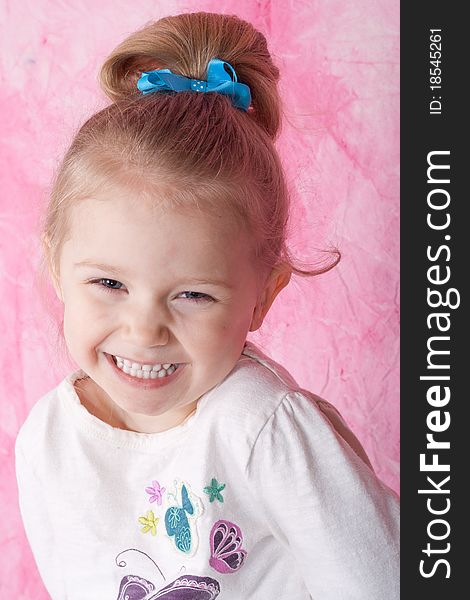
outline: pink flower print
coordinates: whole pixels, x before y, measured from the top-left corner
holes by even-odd
[[[152,483],[152,487],[148,487],[144,490],[150,495],[149,502],[153,503],[156,501],[158,505],[162,505],[162,497],[164,492],[166,488],[160,486],[159,482],[154,480]]]

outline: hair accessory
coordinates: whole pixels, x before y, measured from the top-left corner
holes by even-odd
[[[170,69],[160,69],[143,72],[137,83],[137,87],[144,94],[160,91],[172,91],[179,92],[183,91],[212,92],[218,93],[229,96],[233,105],[237,108],[247,111],[251,101],[251,94],[249,86],[245,84],[237,82],[237,76],[234,69],[229,63],[214,57],[209,61],[207,75],[207,81],[192,79],[172,73]],[[231,71],[232,76],[227,72],[225,66]]]

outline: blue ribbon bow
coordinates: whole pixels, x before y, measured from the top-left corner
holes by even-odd
[[[146,72],[143,72],[137,83],[138,89],[144,94],[160,91],[174,91],[179,92],[183,91],[214,92],[229,96],[233,105],[247,112],[251,102],[251,96],[250,89],[247,85],[237,82],[237,76],[234,69],[229,63],[216,58],[209,60],[207,76],[207,81],[192,79],[172,73],[170,69],[159,69]],[[232,71],[233,79],[223,66],[225,65]]]

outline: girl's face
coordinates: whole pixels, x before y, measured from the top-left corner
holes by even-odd
[[[254,312],[259,300],[259,279],[252,263],[249,235],[235,225],[233,217],[223,214],[212,216],[191,210],[184,212],[173,209],[161,210],[140,199],[110,192],[78,203],[71,211],[70,235],[61,252],[59,285],[56,290],[64,305],[64,333],[70,355],[91,379],[88,388],[90,405],[98,403],[112,411],[124,428],[148,432],[164,430],[180,423],[194,410],[197,400],[230,372],[241,354],[248,330],[257,328],[262,322],[254,323]],[[123,373],[114,363],[112,355],[143,365],[179,364],[177,370],[169,376],[145,379]],[[273,299],[263,298],[268,307]]]

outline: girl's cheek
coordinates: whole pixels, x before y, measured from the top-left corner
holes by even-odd
[[[72,318],[76,317],[78,319],[88,319],[96,323],[98,321],[106,321],[117,316],[116,306],[114,306],[109,302],[104,301],[92,294],[79,293],[81,294],[76,294],[74,299],[70,298],[69,308]]]

